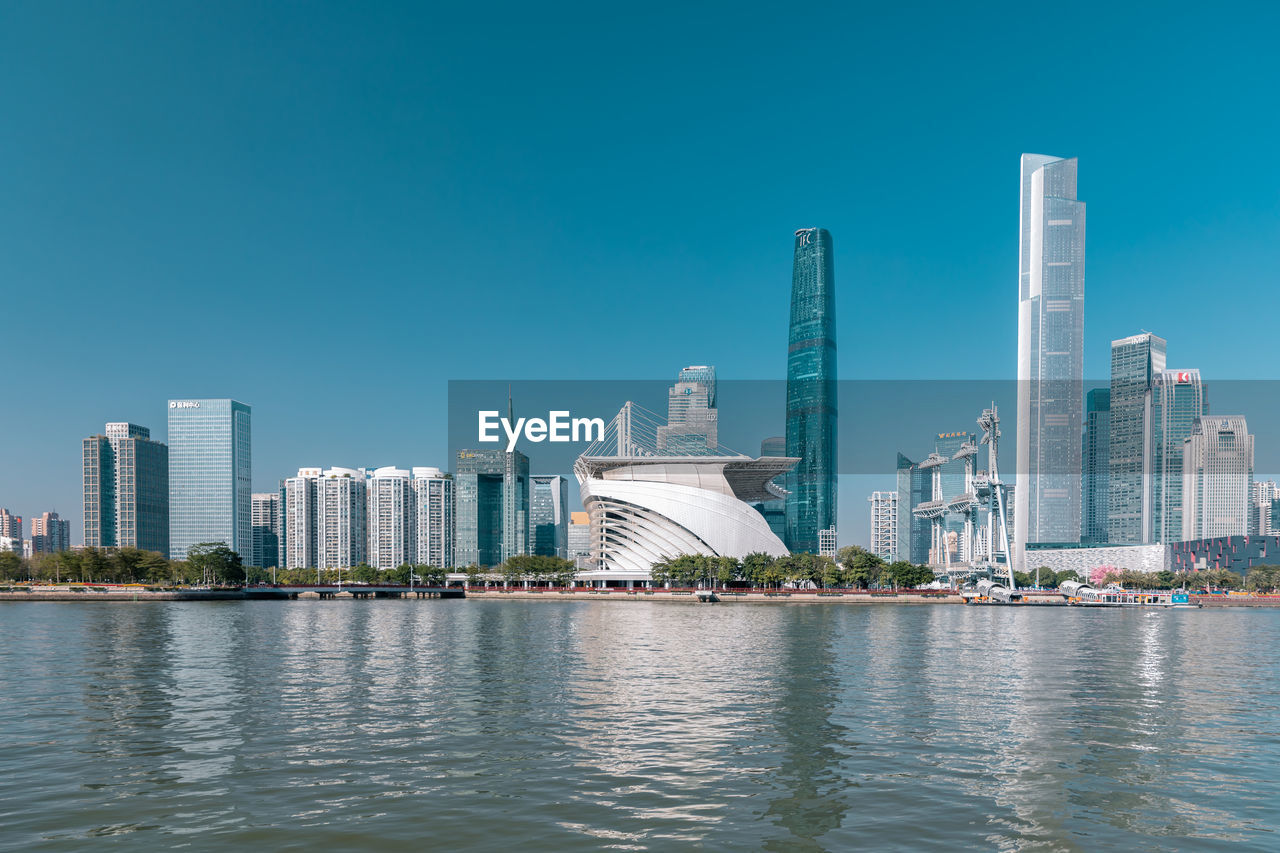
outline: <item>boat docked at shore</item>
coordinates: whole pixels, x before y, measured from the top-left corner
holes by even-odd
[[[1130,607],[1186,609],[1201,609],[1201,604],[1191,601],[1189,594],[1185,590],[1155,591],[1128,590],[1116,584],[1110,584],[1102,589],[1097,589],[1087,584],[1071,581],[1064,581],[1060,587],[1060,591],[1069,606],[1093,607]]]

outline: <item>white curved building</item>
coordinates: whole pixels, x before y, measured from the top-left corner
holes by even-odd
[[[590,568],[578,576],[593,581],[648,581],[653,563],[686,553],[741,558],[755,551],[783,557],[788,551],[752,503],[780,498],[779,488],[770,481],[793,467],[798,459],[785,457],[752,458],[743,456],[687,457],[634,456],[618,457],[582,456],[575,467],[583,504],[590,517]]]

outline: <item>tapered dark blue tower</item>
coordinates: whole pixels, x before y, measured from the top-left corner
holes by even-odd
[[[801,458],[786,480],[786,546],[793,552],[819,552],[819,531],[835,526],[837,514],[837,455],[836,346],[833,249],[831,236],[825,229],[807,228],[795,232],[794,257],[787,370],[786,456]]]

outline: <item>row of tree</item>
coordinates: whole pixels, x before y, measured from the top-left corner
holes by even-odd
[[[926,566],[919,566],[903,561],[888,563],[876,555],[857,546],[850,546],[840,550],[836,559],[807,553],[800,553],[776,557],[760,552],[749,554],[742,559],[696,555],[685,555],[661,560],[653,564],[651,571],[654,582],[662,585],[722,587],[741,584],[764,588],[775,588],[786,585],[830,588],[911,588],[930,583],[934,578],[934,572]]]

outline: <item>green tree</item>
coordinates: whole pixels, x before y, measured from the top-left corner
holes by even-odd
[[[170,561],[162,554],[147,551],[143,552],[138,561],[137,568],[140,575],[148,584],[166,584],[172,581],[172,571]]]
[[[766,576],[767,572],[774,562],[774,558],[763,552],[753,552],[746,555],[741,562],[741,575],[745,581],[754,587],[761,587],[767,585]]]
[[[442,568],[430,565],[421,565],[415,567],[415,572],[421,579],[422,583],[428,586],[439,587],[443,587],[446,581],[447,575],[446,571]]]
[[[468,586],[476,586],[480,584],[482,574],[481,567],[474,563],[465,567],[464,572],[467,578],[467,582]]]
[[[11,550],[5,549],[0,551],[0,577],[10,581],[24,580],[27,573],[22,558]]]
[[[715,579],[719,586],[723,588],[739,576],[741,569],[740,563],[737,559],[732,557],[722,556],[715,559]]]
[[[223,543],[215,542],[194,544],[189,550],[187,563],[191,571],[199,576],[201,584],[208,585],[214,584],[231,585],[244,583],[245,574],[239,554]]]
[[[88,547],[81,551],[78,567],[79,580],[84,583],[91,583],[104,577],[108,566],[107,559],[103,552],[96,548]]]

